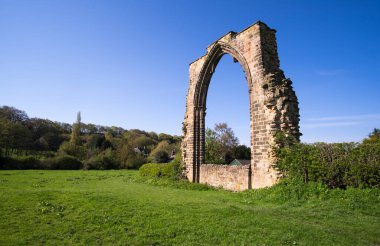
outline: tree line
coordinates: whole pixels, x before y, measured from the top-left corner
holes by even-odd
[[[23,111],[10,106],[1,106],[0,111],[0,163],[2,168],[9,168],[14,164],[21,169],[23,165],[52,169],[56,166],[64,168],[65,162],[72,162],[76,161],[78,168],[95,169],[139,168],[144,163],[153,162],[157,163],[168,162],[175,158],[179,158],[181,137],[163,133],[148,132],[137,129],[126,130],[120,127],[113,127],[81,123],[81,113],[78,113],[76,122],[72,124],[51,121],[47,119],[31,118]]]
[[[166,176],[174,170],[179,171],[181,137],[163,133],[149,132],[137,129],[126,130],[120,127],[89,124],[81,123],[81,114],[78,113],[76,122],[72,124],[51,121],[47,119],[31,118],[23,111],[10,106],[1,106],[0,111],[0,169],[137,169],[145,163],[167,163],[174,160],[175,165],[154,166],[153,174]],[[276,137],[276,145],[272,147],[277,160],[274,166],[284,177],[293,180],[301,180],[305,183],[312,182],[320,182],[331,188],[362,187],[380,187],[380,130],[376,128],[361,143],[322,143],[304,144],[279,132]],[[234,159],[250,159],[251,152],[249,147],[240,145],[231,128],[225,123],[215,124],[213,129],[207,128],[205,133],[205,163],[228,164]]]
[[[65,162],[80,163],[74,167],[80,166],[87,169],[138,168],[145,163],[167,163],[175,158],[180,159],[180,147],[181,137],[163,133],[148,132],[143,130],[135,129],[128,130],[114,126],[110,127],[81,122],[81,113],[78,112],[76,121],[72,124],[51,121],[47,119],[35,118],[29,118],[25,111],[9,106],[1,106],[0,111],[0,158],[2,158],[3,168],[13,165],[22,169],[22,166],[48,168],[54,169],[55,166],[64,166]],[[234,159],[250,159],[251,152],[249,146],[239,145],[239,141],[232,130],[226,123],[220,123],[215,125],[214,129],[207,128],[205,140],[206,149],[205,154],[206,163],[228,164]],[[43,161],[50,164],[37,165],[38,161]],[[68,163],[66,167],[73,167]]]

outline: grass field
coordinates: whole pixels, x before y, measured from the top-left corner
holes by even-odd
[[[380,245],[380,219],[379,194],[378,190],[367,190],[327,191],[321,188],[319,196],[301,194],[299,198],[294,198],[298,191],[280,188],[276,188],[238,193],[208,189],[204,186],[173,182],[141,181],[136,171],[34,171],[0,171],[0,245],[39,245],[43,244],[58,245],[80,244],[85,245],[234,245]]]

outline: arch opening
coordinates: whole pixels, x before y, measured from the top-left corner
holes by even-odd
[[[250,104],[247,83],[242,66],[229,54],[223,54],[217,65],[211,78],[210,83],[207,89],[205,116],[205,160],[203,164],[229,164],[232,162],[235,164],[249,165],[251,156],[250,115],[249,106]],[[223,128],[225,126],[220,124],[217,129],[219,133],[226,131],[223,136],[223,145],[215,139],[215,124],[226,123],[228,128]],[[227,129],[231,128],[235,136],[230,136],[231,131]],[[236,137],[240,141],[236,142]]]
[[[216,186],[220,181],[220,177],[225,177],[230,181],[223,186],[233,190],[236,189],[250,189],[252,185],[252,167],[252,160],[246,165],[237,166],[214,164],[205,164],[205,140],[206,130],[205,125],[206,111],[206,107],[208,91],[211,79],[222,57],[227,54],[232,57],[234,61],[239,63],[245,75],[246,82],[248,87],[249,97],[249,106],[252,105],[252,79],[250,69],[246,60],[242,54],[229,44],[221,41],[219,41],[214,43],[210,49],[205,62],[202,67],[195,91],[194,100],[197,106],[195,107],[194,134],[195,132],[193,145],[195,150],[193,153],[195,161],[193,164],[193,182],[208,183]],[[250,131],[250,135],[251,143],[249,147],[251,148],[251,158],[255,154],[252,150],[253,131]],[[250,127],[252,127],[252,111],[250,106]]]
[[[199,80],[197,84],[196,91],[194,96],[194,100],[197,107],[203,108],[206,107],[207,94],[209,85],[212,77],[219,62],[223,56],[227,54],[232,57],[234,61],[240,64],[244,72],[246,80],[249,90],[250,90],[252,83],[251,73],[247,62],[243,55],[241,54],[235,49],[230,45],[224,42],[219,41],[214,43],[208,55],[200,73]]]

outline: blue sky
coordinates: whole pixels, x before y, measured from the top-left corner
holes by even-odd
[[[277,31],[278,49],[282,68],[286,76],[292,79],[300,104],[302,140],[306,142],[323,141],[332,142],[361,140],[375,127],[380,127],[380,80],[380,1],[260,1],[246,0],[223,1],[153,0],[117,1],[0,0],[0,105],[9,105],[26,111],[30,117],[37,117],[70,123],[75,121],[77,111],[82,111],[82,121],[95,124],[120,126],[127,129],[136,128],[181,135],[181,126],[185,109],[185,99],[188,82],[188,64],[204,54],[206,47],[228,31],[240,31],[260,19]],[[248,92],[241,67],[227,55],[222,58],[212,79],[208,99],[206,124],[211,127],[217,122],[228,122],[242,143],[249,144]]]

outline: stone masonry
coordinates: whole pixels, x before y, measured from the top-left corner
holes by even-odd
[[[231,165],[209,164],[201,164],[200,169],[200,183],[205,183],[217,187],[222,187],[225,189],[236,191],[240,191],[244,190],[249,189],[250,185],[250,167],[241,165]]]
[[[276,133],[281,132],[299,139],[300,135],[299,128],[299,114],[298,101],[292,86],[291,80],[286,78],[280,67],[275,36],[276,31],[260,21],[238,33],[229,32],[209,46],[206,54],[190,64],[190,78],[186,104],[186,111],[183,124],[182,156],[184,164],[184,175],[192,182],[207,183],[214,186],[220,186],[234,191],[271,186],[277,181],[280,175],[272,166],[274,159],[272,152]],[[205,130],[205,124],[207,93],[211,77],[219,61],[224,54],[228,54],[232,56],[235,62],[239,62],[244,70],[249,93],[250,111],[251,165],[239,167],[229,167],[225,165],[204,164]]]

